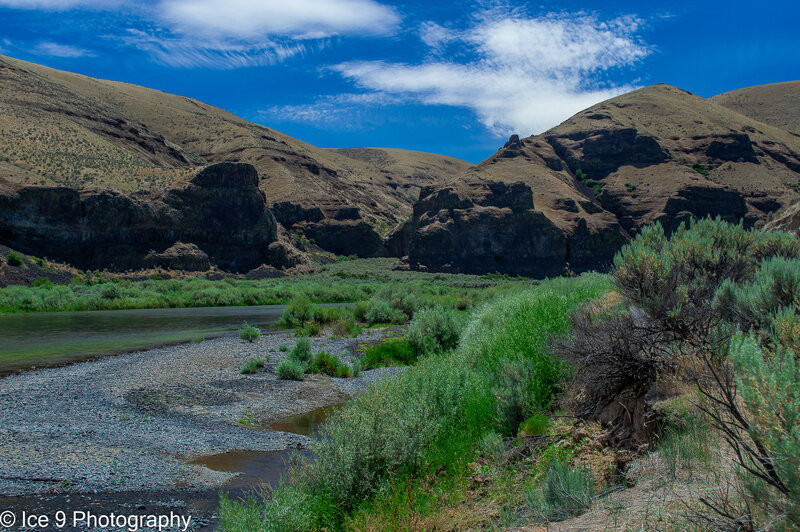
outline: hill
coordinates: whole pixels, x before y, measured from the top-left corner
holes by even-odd
[[[265,193],[267,205],[283,204],[274,214],[289,229],[298,222],[322,241],[329,240],[335,245],[341,231],[374,239],[408,216],[421,187],[455,176],[470,167],[469,163],[450,157],[396,149],[370,148],[347,150],[318,148],[269,128],[250,123],[223,110],[189,98],[124,83],[101,80],[49,68],[0,55],[0,192],[12,193],[26,186],[66,187],[79,191],[109,190],[123,193],[138,192],[159,193],[187,186],[198,170],[207,164],[225,161],[253,164],[259,176],[259,188]],[[376,249],[361,250],[356,244],[350,249],[332,249],[336,252],[375,254]],[[317,227],[323,218],[329,221]],[[289,211],[296,215],[283,217]]]
[[[785,82],[749,87],[728,92],[711,97],[710,101],[770,125],[787,130],[800,136],[800,81]]]
[[[192,99],[125,83],[100,80],[0,56],[0,104],[3,110],[1,152],[10,164],[20,168],[15,177],[26,184],[63,184],[79,187],[100,186],[121,190],[140,190],[155,186],[172,186],[188,182],[192,167],[223,161],[252,163],[264,180],[261,186],[272,202],[299,199],[309,205],[362,207],[366,212],[377,211],[373,203],[380,203],[380,217],[392,217],[410,211],[409,197],[421,186],[463,171],[472,165],[452,157],[395,149],[371,148],[347,150],[318,148],[266,127],[248,122],[222,110]],[[341,187],[333,198],[328,193],[333,186]]]
[[[579,270],[606,267],[619,245],[646,224],[659,220],[670,231],[691,217],[718,216],[750,226],[796,201],[800,187],[800,138],[789,131],[759,121],[673,86],[654,85],[604,101],[579,113],[545,133],[523,139],[513,136],[499,151],[460,178],[422,192],[428,198],[416,205],[413,219],[391,237],[394,251],[408,255],[411,267],[473,271],[468,257],[490,271],[536,274],[545,266],[547,275],[568,268]],[[532,196],[528,209],[539,217],[538,224],[513,222],[510,213],[501,213],[504,204],[484,191],[500,185],[517,186],[520,193]],[[500,216],[505,218],[507,238],[503,240],[474,235],[497,235],[492,227]],[[486,222],[489,207],[497,208],[492,222]],[[452,258],[443,255],[442,249],[459,250]]]

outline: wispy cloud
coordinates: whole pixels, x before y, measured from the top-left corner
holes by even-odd
[[[241,0],[164,0],[160,7],[160,15],[173,28],[183,33],[194,35],[200,34],[214,38],[235,38],[239,40],[257,40],[267,36],[283,36],[301,39],[315,39],[341,34],[381,35],[393,32],[400,22],[400,18],[394,9],[370,0],[269,0],[265,1]]]
[[[308,50],[313,50],[325,45],[325,42],[307,43],[299,42],[277,43],[266,40],[255,42],[228,40],[201,40],[183,36],[177,37],[157,31],[149,33],[141,30],[129,29],[127,34],[121,37],[106,36],[113,39],[120,39],[124,44],[133,46],[150,54],[156,62],[169,66],[185,68],[207,67],[211,68],[228,69],[275,64],[291,57],[304,54]]]
[[[28,9],[33,10],[40,9],[57,11],[78,8],[111,8],[119,4],[113,0],[0,0],[0,7],[6,7],[18,9]]]
[[[224,69],[271,64],[328,46],[328,37],[349,35],[372,36],[389,34],[397,30],[401,19],[395,9],[372,0],[161,0],[154,2],[136,0],[122,3],[111,0],[0,0],[0,7],[50,11],[82,9],[125,11],[127,15],[121,23],[125,29],[122,35],[106,36],[148,52],[158,63],[183,68],[206,67]]]
[[[282,121],[303,122],[332,129],[362,129],[366,127],[374,127],[383,123],[383,118],[375,115],[374,110],[404,103],[404,99],[398,96],[394,96],[379,92],[370,93],[353,93],[323,96],[319,97],[315,102],[309,104],[274,106],[264,109],[258,112],[264,119]]]
[[[66,58],[91,57],[95,56],[95,53],[89,50],[70,45],[62,44],[50,41],[44,41],[38,43],[29,50],[32,54],[44,56]]]
[[[15,41],[7,39],[3,39],[3,47],[0,47],[0,51],[5,52],[20,52],[27,53],[39,56],[66,58],[94,57],[97,55],[93,51],[71,45],[59,43],[51,41],[40,41],[35,43]]]
[[[648,55],[649,49],[635,37],[641,21],[631,16],[604,21],[590,15],[566,16],[553,15],[533,18],[491,11],[466,30],[452,30],[431,23],[421,26],[421,39],[432,52],[432,60],[419,64],[392,63],[383,61],[345,62],[332,68],[364,89],[403,97],[418,103],[464,107],[474,111],[482,123],[496,134],[515,132],[524,134],[537,133],[555,125],[579,110],[632,88],[628,86],[608,86],[599,81],[604,71],[633,65]],[[458,47],[458,57],[441,58],[443,51]],[[466,52],[471,58],[463,60]]]

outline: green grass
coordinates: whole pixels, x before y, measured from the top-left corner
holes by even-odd
[[[19,267],[23,266],[23,256],[19,253],[11,250],[8,254],[7,258],[9,266]]]
[[[418,505],[415,511],[437,512],[437,505],[427,502],[422,480],[434,476],[441,485],[456,485],[470,473],[468,467],[485,435],[506,430],[506,397],[519,395],[516,415],[527,417],[549,407],[568,370],[548,352],[548,342],[551,336],[569,331],[569,313],[581,303],[598,297],[612,288],[607,276],[593,274],[571,279],[555,279],[486,304],[470,320],[456,350],[426,357],[393,379],[374,386],[339,411],[326,424],[329,438],[311,444],[315,459],[292,471],[293,481],[274,491],[273,501],[227,502],[221,507],[223,530],[300,530],[312,528],[341,529],[371,513],[405,514],[410,498]],[[507,378],[509,365],[526,369],[514,379]],[[285,516],[279,527],[269,520],[272,515]]]
[[[321,350],[313,359],[308,369],[307,373],[322,373],[332,377],[347,378],[352,376],[352,372],[350,367],[342,363],[336,356]]]
[[[246,374],[252,374],[257,372],[261,368],[265,366],[265,362],[263,360],[252,358],[254,359],[250,359],[243,364],[241,368],[241,373]]]
[[[368,348],[361,359],[361,366],[364,370],[387,366],[399,366],[412,364],[416,362],[417,356],[412,349],[410,342],[406,339],[386,339],[375,345]]]
[[[333,303],[367,301],[390,286],[399,294],[412,294],[420,308],[438,304],[453,308],[466,308],[479,302],[535,282],[525,279],[492,279],[470,275],[391,271],[396,259],[359,259],[323,266],[321,273],[296,277],[263,280],[229,279],[214,281],[191,277],[180,279],[151,279],[136,281],[114,279],[100,272],[82,274],[71,284],[30,287],[26,286],[12,286],[0,289],[0,312],[23,312],[77,310],[107,310],[149,308],[174,308],[284,304],[304,298],[315,303]],[[343,316],[332,311],[316,308],[310,319],[335,321]],[[389,304],[404,305],[402,298],[394,298]],[[340,275],[355,276],[343,279]]]
[[[258,339],[261,333],[259,329],[255,327],[250,325],[245,321],[239,330],[239,338],[245,340],[251,343]]]

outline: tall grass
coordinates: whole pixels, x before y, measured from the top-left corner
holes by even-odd
[[[342,278],[328,272],[300,277],[258,280],[235,279],[231,278],[215,281],[191,277],[180,279],[151,279],[138,281],[115,279],[103,274],[86,274],[68,285],[14,286],[0,288],[0,312],[22,312],[76,310],[109,310],[143,308],[172,308],[285,304],[295,299],[301,307],[303,300],[324,303],[365,301],[366,309],[372,311],[370,323],[406,322],[417,309],[435,305],[463,309],[502,293],[530,284],[530,280],[491,280],[477,276],[383,272],[368,270],[385,264],[366,261],[348,261],[347,265],[372,271],[357,278]],[[302,322],[316,317],[303,315],[303,308],[298,308],[297,318]],[[387,286],[388,275],[396,286]],[[310,309],[318,314],[320,309]]]
[[[246,523],[255,511],[263,517],[255,528],[243,527],[234,530],[298,530],[312,528],[342,528],[356,514],[373,511],[377,500],[392,499],[398,490],[407,489],[429,475],[444,477],[464,474],[482,438],[487,434],[504,429],[506,421],[498,398],[509,384],[504,377],[508,363],[521,363],[531,369],[519,392],[532,397],[519,400],[529,407],[525,411],[548,406],[560,384],[566,369],[549,354],[547,347],[549,337],[568,331],[570,311],[582,302],[599,296],[611,288],[607,276],[592,274],[573,279],[556,279],[487,304],[471,319],[456,350],[422,358],[420,362],[391,380],[378,384],[339,411],[326,425],[328,436],[312,444],[314,459],[293,472],[294,482],[278,489],[274,499],[265,503],[227,502],[221,509],[223,523]],[[280,528],[269,521],[268,515],[297,516],[297,522],[282,521]]]

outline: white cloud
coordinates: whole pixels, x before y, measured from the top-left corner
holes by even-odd
[[[340,34],[380,35],[393,32],[401,19],[393,9],[370,0],[164,0],[161,5],[161,16],[179,31],[194,35],[202,34],[214,38],[259,39],[268,36],[284,36],[303,39],[324,37]]]
[[[375,110],[390,105],[404,103],[402,98],[388,95],[383,93],[356,93],[323,96],[310,104],[273,106],[258,112],[263,118],[270,120],[282,120],[294,122],[304,122],[318,126],[332,127],[336,129],[362,129],[366,127],[375,127],[384,123],[382,116],[376,116]]]
[[[399,25],[400,17],[394,9],[372,0],[159,0],[149,3],[138,0],[123,2],[111,0],[0,0],[0,6],[23,9],[62,10],[76,9],[125,10],[134,17],[151,23],[149,29],[143,30],[141,23],[122,36],[107,36],[149,52],[157,62],[172,66],[191,68],[196,67],[228,68],[272,64],[303,53],[325,47],[328,43],[326,38],[337,35],[383,35],[394,32]]]
[[[70,45],[49,41],[42,41],[35,43],[18,41],[14,42],[8,39],[2,39],[3,47],[0,47],[0,52],[4,52],[12,53],[21,52],[41,56],[65,58],[93,57],[97,55],[90,50]]]
[[[472,54],[472,58],[464,62],[437,59],[416,65],[375,61],[342,63],[332,68],[363,88],[406,97],[425,104],[441,104],[472,109],[484,125],[498,135],[516,132],[525,135],[544,131],[586,107],[632,88],[628,86],[603,86],[595,80],[606,70],[635,64],[649,53],[649,49],[634,37],[640,23],[634,16],[603,21],[591,16],[554,16],[527,18],[516,15],[497,16],[496,12],[482,19],[469,29],[458,32],[430,24],[422,26],[421,37],[435,55],[440,53],[444,46],[453,45]]]
[[[165,35],[161,32],[150,33],[139,30],[131,29],[120,39],[124,44],[134,46],[150,54],[156,62],[170,66],[185,68],[205,67],[227,69],[275,64],[293,56],[301,55],[308,50],[324,46],[325,42],[317,42],[314,46],[292,41],[286,44],[276,43],[265,39],[258,42],[215,40],[202,40],[189,37],[176,37]],[[118,37],[108,36],[115,39]]]
[[[112,0],[0,0],[0,7],[6,7],[18,9],[24,9],[65,10],[84,7],[112,7],[117,3]]]
[[[66,58],[74,58],[90,56],[90,57],[96,55],[89,50],[69,45],[62,44],[50,41],[43,41],[32,47],[29,51],[34,54],[44,56]]]

